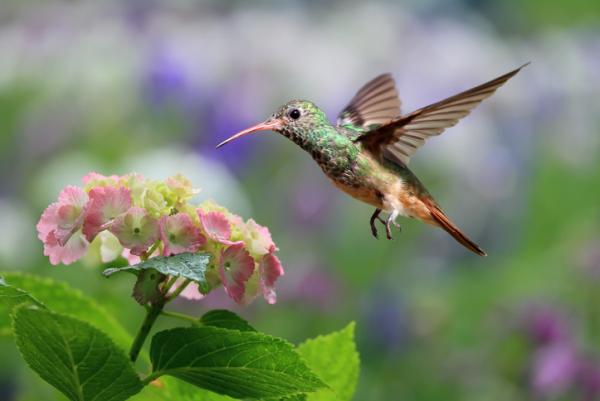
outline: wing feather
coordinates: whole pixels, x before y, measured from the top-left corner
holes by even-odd
[[[367,130],[386,124],[400,116],[400,109],[401,103],[396,90],[395,83],[390,74],[383,74],[370,81],[362,87],[339,115],[337,122],[338,126],[350,125]]]
[[[482,101],[490,96],[529,63],[483,84],[415,111],[405,116],[400,117],[360,136],[357,140],[361,141],[378,154],[407,165],[411,157],[425,142],[429,137],[441,134],[444,130],[457,124],[460,119],[466,116]]]

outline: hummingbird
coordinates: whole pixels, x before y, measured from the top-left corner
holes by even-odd
[[[437,136],[466,116],[480,103],[519,72],[527,64],[487,82],[407,114],[401,114],[401,103],[393,77],[388,73],[377,76],[362,87],[339,114],[335,125],[330,122],[324,112],[308,100],[292,100],[280,107],[267,120],[235,134],[219,144],[218,148],[236,139],[258,131],[274,131],[290,139],[310,154],[335,186],[353,197],[376,208],[369,220],[372,235],[377,239],[378,233],[376,222],[381,222],[385,228],[387,239],[392,240],[391,226],[400,227],[396,220],[398,216],[418,219],[428,224],[442,228],[467,249],[481,256],[487,256],[480,246],[467,237],[447,216],[422,183],[408,167],[411,156],[432,136]],[[382,212],[387,212],[387,218],[380,217]]]

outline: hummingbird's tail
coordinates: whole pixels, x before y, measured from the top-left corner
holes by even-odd
[[[478,245],[471,240],[457,228],[437,205],[429,202],[425,202],[428,209],[433,220],[432,223],[441,227],[456,239],[461,244],[473,252],[481,256],[487,256],[487,253],[481,249]]]

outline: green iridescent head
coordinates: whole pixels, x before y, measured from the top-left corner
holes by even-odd
[[[259,131],[274,131],[294,139],[304,136],[324,125],[330,125],[324,112],[317,107],[314,103],[304,100],[292,100],[282,106],[265,121],[242,131],[232,136],[218,145],[220,147],[239,137]]]

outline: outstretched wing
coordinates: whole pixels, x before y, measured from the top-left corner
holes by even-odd
[[[370,149],[378,154],[395,161],[399,161],[405,165],[409,163],[410,158],[425,142],[429,137],[441,134],[446,128],[454,126],[459,120],[469,114],[479,103],[493,94],[496,90],[528,64],[521,67],[488,82],[448,98],[415,111],[407,115],[390,122],[360,136],[357,140],[362,142]]]
[[[401,103],[396,90],[394,80],[390,74],[382,74],[364,85],[356,94],[350,102],[339,115],[337,121],[338,126],[350,125],[367,130],[373,129],[387,123],[400,116],[400,109]]]

